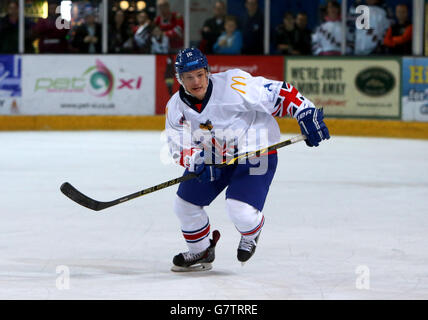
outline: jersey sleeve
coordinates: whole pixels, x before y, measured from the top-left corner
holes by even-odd
[[[284,116],[296,117],[299,112],[308,107],[314,107],[313,103],[302,95],[291,83],[267,79],[263,77],[253,77],[245,72],[241,71],[236,75],[231,74],[231,88],[240,94],[247,110],[253,110],[270,114],[277,117],[286,117]]]
[[[167,140],[170,154],[173,160],[178,164],[186,168],[188,168],[193,160],[202,150],[192,139],[191,129],[190,124],[180,112],[174,107],[170,101],[167,106],[166,111],[166,118],[165,127],[167,135]]]

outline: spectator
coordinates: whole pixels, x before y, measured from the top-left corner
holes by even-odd
[[[76,28],[74,36],[72,40],[72,46],[77,49],[78,53],[101,53],[101,49],[102,29],[100,24],[96,22],[94,13],[92,8],[86,8],[84,15],[84,23]]]
[[[60,29],[56,27],[56,21],[58,16],[56,13],[56,9],[58,5],[57,1],[50,1],[48,4],[48,17],[45,19],[39,19],[32,29],[34,39],[38,39],[38,53],[65,53],[69,51],[69,47],[67,39],[69,33],[69,29]]]
[[[174,12],[171,12],[170,7],[168,0],[157,0],[157,5],[159,12],[158,16],[155,19],[155,25],[158,25],[162,31],[169,39],[170,51],[175,54],[179,49],[183,48],[184,42],[184,24],[182,16],[178,13]]]
[[[241,22],[241,27],[243,38],[243,43],[242,54],[263,54],[264,50],[263,51],[264,46],[263,39],[264,29],[263,16],[258,7],[258,0],[246,0],[245,5],[247,12],[245,13]]]
[[[242,37],[241,31],[237,30],[237,19],[233,16],[227,16],[225,19],[225,26],[224,24],[225,31],[219,37],[213,47],[213,52],[217,54],[240,54],[242,49],[243,42]]]
[[[308,22],[307,13],[301,12],[297,14],[295,22],[296,29],[295,33],[296,33],[294,50],[293,54],[302,55],[311,55],[311,31],[307,27],[307,20]]]
[[[136,47],[136,51],[139,53],[143,53],[147,54],[151,52],[151,39],[152,25],[148,15],[146,11],[141,11],[137,16],[137,21],[138,25],[134,29],[134,40]]]
[[[216,42],[218,38],[224,31],[224,22],[226,14],[226,6],[224,2],[220,0],[215,2],[214,11],[214,16],[206,20],[203,26],[202,31],[202,39],[200,47],[201,51],[207,54],[213,53],[213,47]]]
[[[295,52],[296,42],[296,35],[295,22],[293,14],[289,12],[285,12],[283,19],[283,24],[276,27],[275,34],[275,43],[277,51],[282,54],[292,54]]]
[[[109,53],[119,53],[128,52],[126,45],[127,42],[130,37],[130,29],[128,24],[125,20],[125,13],[121,10],[117,10],[114,16],[114,20],[110,27],[109,38]]]
[[[396,19],[397,17],[397,22],[387,29],[387,33],[384,39],[384,44],[387,48],[389,53],[393,54],[402,55],[412,55],[412,24],[408,20],[408,9],[407,5],[403,4],[398,4],[395,9]]]
[[[369,9],[369,29],[356,28],[355,32],[354,53],[357,55],[367,55],[373,53],[379,53],[387,30],[390,26],[390,22],[388,18],[386,10],[381,6],[381,0],[366,0],[366,3]]]
[[[133,12],[128,11],[126,16],[126,20],[131,30],[131,34],[132,33],[132,29],[133,31],[138,25],[137,19],[136,18],[136,14]]]
[[[18,27],[18,22],[19,18],[18,11],[18,3],[13,1],[9,3],[7,9],[7,13],[5,17],[0,20],[0,53],[18,53],[18,40],[19,36]]]
[[[159,26],[155,26],[152,32],[151,41],[151,53],[154,54],[167,54],[169,51],[169,41],[168,37],[164,35]]]
[[[174,93],[174,79],[176,79],[175,61],[175,57],[171,55],[167,57],[166,62],[166,66],[164,74],[165,85],[166,85],[168,92],[170,97],[172,97]]]
[[[340,14],[341,9],[340,4],[336,1],[331,1],[327,3],[326,15],[324,18],[325,22],[320,25],[315,31],[312,35],[312,51],[314,55],[341,55],[342,26]]]

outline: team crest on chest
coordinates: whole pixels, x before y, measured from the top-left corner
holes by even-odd
[[[207,130],[211,131],[213,128],[213,126],[210,120],[208,120],[204,123],[200,123],[199,126],[200,129]]]

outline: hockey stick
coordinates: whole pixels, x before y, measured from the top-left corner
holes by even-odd
[[[197,177],[197,175],[193,173],[188,174],[168,181],[145,189],[122,197],[115,200],[104,202],[95,200],[85,195],[79,191],[68,182],[63,183],[60,188],[61,192],[66,196],[75,202],[87,208],[97,211],[99,211],[113,206],[136,198],[171,186]],[[256,156],[262,155],[268,152],[287,146],[306,139],[305,135],[300,135],[256,151],[244,153],[228,161],[214,165],[218,168],[222,168],[234,164],[239,160],[246,159]]]

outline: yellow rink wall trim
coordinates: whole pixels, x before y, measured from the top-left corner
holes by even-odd
[[[0,131],[48,130],[163,130],[165,123],[165,116],[53,116],[49,115],[31,116],[26,116],[12,115],[10,116],[0,116]],[[410,122],[386,120],[377,120],[343,119],[326,118],[325,121],[330,131],[331,135],[356,136],[407,138],[428,139],[428,123],[420,122]],[[295,119],[277,119],[282,133],[299,133],[300,129]]]

